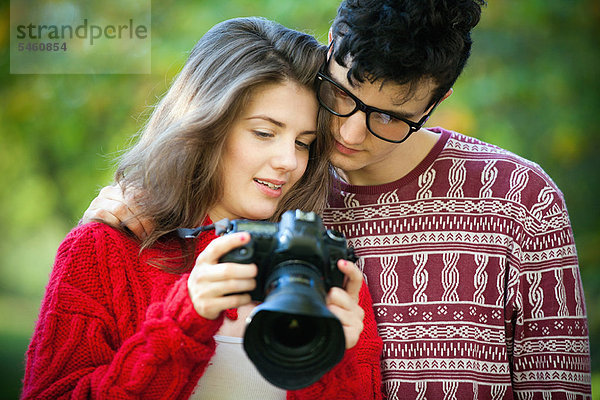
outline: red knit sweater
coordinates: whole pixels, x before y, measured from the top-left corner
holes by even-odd
[[[139,255],[139,244],[120,232],[102,224],[92,223],[75,229],[68,235],[59,248],[33,337],[28,350],[22,399],[94,398],[99,399],[185,399],[189,397],[215,351],[214,335],[223,322],[224,315],[213,321],[205,319],[196,313],[188,296],[187,285],[188,274],[172,274],[147,264],[150,259],[177,254],[174,246],[154,248]],[[318,382],[302,390],[288,392],[287,399],[380,399],[380,367],[381,341],[377,335],[370,296],[364,284],[359,302],[365,311],[364,330],[357,345],[345,353],[344,359]],[[201,235],[196,251],[200,252],[215,237],[213,231]]]

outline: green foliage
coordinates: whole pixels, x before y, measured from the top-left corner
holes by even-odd
[[[9,75],[7,29],[0,29],[0,214],[0,307],[4,318],[0,323],[1,347],[12,346],[12,351],[0,351],[0,364],[13,366],[13,374],[0,380],[0,392],[17,393],[24,349],[32,329],[56,249],[64,236],[77,222],[100,187],[111,181],[116,155],[130,143],[130,138],[142,125],[149,109],[163,93],[184,62],[187,53],[202,34],[215,23],[234,16],[260,15],[315,35],[321,42],[325,42],[330,21],[335,15],[339,0],[234,0],[217,2],[189,1],[152,3],[152,75]],[[532,0],[524,2],[492,0],[484,11],[480,25],[475,31],[473,55],[452,96],[436,111],[430,125],[441,125],[504,147],[538,163],[553,177],[566,196],[577,242],[588,309],[595,372],[600,370],[600,349],[597,345],[600,333],[600,275],[595,273],[600,267],[600,213],[594,199],[600,194],[598,154],[600,35],[600,5],[595,0]],[[8,4],[0,5],[0,26],[8,28],[10,15]]]

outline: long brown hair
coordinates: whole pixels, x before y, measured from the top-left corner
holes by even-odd
[[[202,37],[192,50],[186,63],[168,91],[153,111],[137,143],[122,156],[115,177],[123,189],[130,187],[140,189],[137,201],[141,216],[153,218],[156,230],[142,242],[142,248],[149,247],[159,238],[181,227],[192,227],[203,221],[209,210],[223,195],[220,161],[227,135],[255,90],[263,85],[291,81],[315,91],[315,77],[325,58],[326,49],[311,36],[262,18],[237,18],[217,24]],[[329,182],[329,156],[332,144],[327,113],[318,112],[318,136],[311,146],[308,165],[305,174],[283,198],[271,220],[278,220],[283,211],[296,208],[320,212],[324,208]]]

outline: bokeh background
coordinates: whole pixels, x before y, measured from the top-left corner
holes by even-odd
[[[66,234],[77,222],[100,188],[111,181],[116,155],[130,143],[131,136],[140,128],[149,109],[164,92],[198,38],[214,23],[236,16],[259,15],[278,21],[287,26],[312,33],[324,43],[329,25],[336,12],[339,0],[301,0],[153,1],[151,6],[152,26],[152,74],[141,75],[11,75],[9,67],[9,2],[1,0],[0,12],[0,398],[18,398],[23,370],[25,352],[57,247]],[[599,135],[600,131],[600,3],[596,0],[490,0],[476,29],[473,55],[453,94],[436,112],[429,125],[441,125],[501,146],[539,163],[553,178],[565,194],[576,238],[589,318],[594,391],[600,397],[600,208],[596,201],[600,191]]]

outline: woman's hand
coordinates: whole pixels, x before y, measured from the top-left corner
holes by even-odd
[[[188,279],[188,292],[197,313],[206,319],[215,320],[222,311],[232,308],[236,308],[251,302],[251,296],[247,293],[255,288],[256,284],[255,278],[259,269],[255,264],[219,263],[219,258],[235,248],[247,243],[250,239],[250,234],[246,232],[240,232],[220,237],[212,241],[198,257],[194,267]]]
[[[145,218],[138,217],[135,198],[137,193],[135,189],[127,189],[124,194],[118,185],[104,187],[93,201],[85,212],[80,222],[82,224],[97,220],[101,221],[116,228],[124,226],[130,230],[134,235],[140,239],[144,239],[148,234],[154,230],[154,224],[152,220]]]
[[[328,293],[326,301],[328,309],[335,315],[336,315],[342,324],[345,336],[347,350],[355,346],[363,329],[364,310],[359,306],[359,294],[363,280],[362,272],[358,269],[354,263],[346,260],[338,260],[337,265],[340,271],[346,275],[346,280],[345,289],[337,287],[332,287]]]

